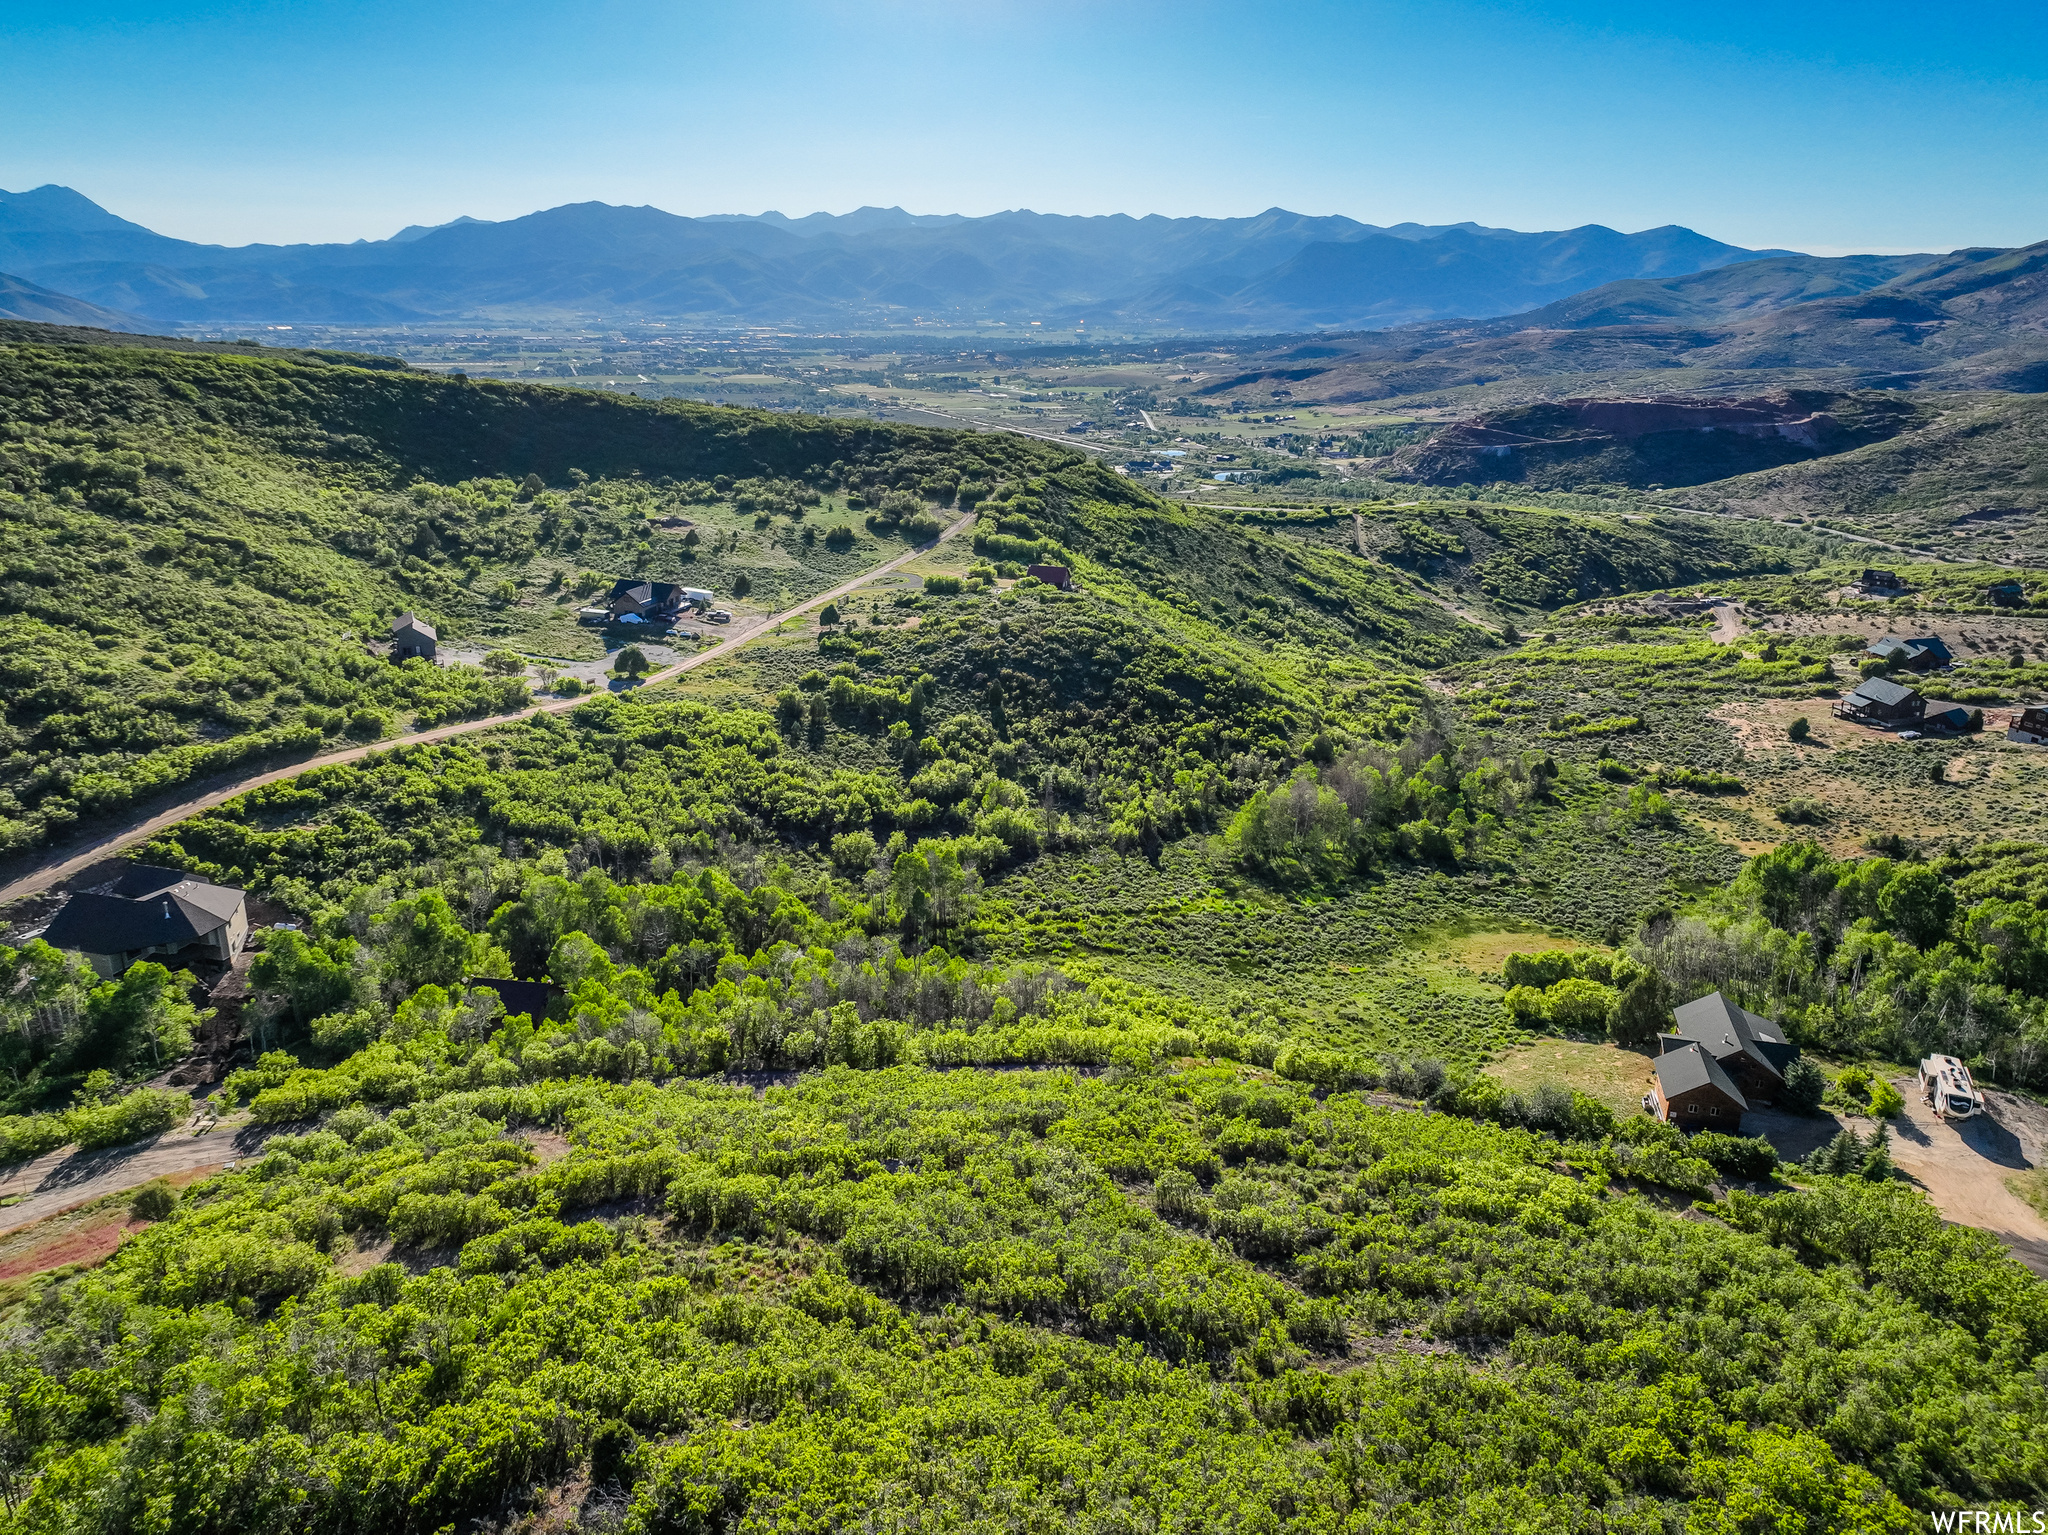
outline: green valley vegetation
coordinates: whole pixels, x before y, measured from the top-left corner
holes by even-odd
[[[543,659],[579,655],[576,602],[627,573],[733,589],[746,582],[795,601],[882,558],[877,544],[936,532],[925,510],[1018,464],[1036,466],[1060,456],[1018,437],[975,437],[609,399],[291,357],[130,345],[48,346],[19,341],[0,348],[0,517],[9,531],[0,582],[0,676],[7,688],[5,773],[0,782],[0,853],[26,851],[75,826],[239,765],[516,709],[530,698],[525,680],[472,666],[390,665],[367,649],[399,611],[416,611],[479,650],[512,638]],[[884,502],[864,523],[851,498]],[[840,491],[836,520],[821,504]]]
[[[596,574],[628,513],[688,517],[707,561],[762,519],[793,562],[828,501],[866,557],[947,506],[973,511],[971,530],[710,667],[500,727],[311,768],[157,832],[141,856],[247,889],[286,913],[249,964],[235,1067],[198,1104],[151,1083],[213,1024],[185,976],[149,962],[108,983],[23,932],[0,955],[7,1159],[146,1135],[198,1108],[269,1137],[231,1171],[122,1196],[134,1230],[100,1263],[21,1270],[0,1289],[0,1490],[20,1531],[1009,1528],[1407,1530],[1426,1525],[1718,1532],[1917,1529],[1929,1511],[2048,1497],[2048,1291],[1989,1233],[1949,1224],[1861,1133],[1794,1166],[1757,1137],[1683,1134],[1565,1083],[1488,1074],[1503,1050],[1559,1032],[1636,1047],[1710,985],[1782,1017],[1796,1042],[1851,1054],[1950,1048],[2002,1085],[2039,1084],[2048,939],[2032,916],[2048,852],[2032,843],[1844,861],[1798,843],[1745,860],[1697,812],[1747,798],[1752,769],[1712,708],[1813,698],[1838,641],[1787,638],[1753,656],[1681,624],[1542,612],[1528,640],[1469,621],[1407,560],[1316,514],[1266,519],[1164,501],[1100,467],[1011,440],[612,401],[315,365],[200,358],[359,412],[347,471],[400,474],[371,508],[489,495],[474,527],[578,532]],[[1663,519],[1618,528],[1554,507],[1486,514],[1517,567],[1578,590],[1603,538],[1618,587],[1724,569],[1790,581],[1801,545]],[[502,558],[469,587],[428,555],[336,560],[331,578],[485,636]],[[510,419],[582,436],[513,463],[457,465]],[[752,580],[835,584],[825,563],[746,567]],[[262,462],[329,466],[333,444],[300,437]],[[148,652],[114,646],[100,687],[118,694]],[[114,518],[37,489],[22,504]]]

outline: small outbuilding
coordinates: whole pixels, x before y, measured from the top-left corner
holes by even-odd
[[[2019,607],[2025,600],[2025,589],[2022,582],[2010,579],[1988,585],[1983,591],[1984,600],[1988,605],[2004,607]]]
[[[1071,589],[1072,581],[1070,568],[1063,565],[1034,563],[1027,567],[1026,574],[1046,584],[1064,591]]]
[[[436,655],[437,635],[435,628],[410,611],[393,621],[391,629],[391,657],[400,660],[416,657],[432,660]]]
[[[1856,689],[1835,706],[1833,713],[1838,717],[1874,724],[1910,724],[1919,721],[1925,712],[1925,701],[1913,690],[1883,677],[1865,678]]]
[[[228,965],[244,943],[249,932],[245,892],[156,866],[131,865],[113,880],[73,895],[41,935],[52,947],[80,954],[99,975],[112,980],[134,964],[155,955],[173,955],[195,945],[210,959]]]

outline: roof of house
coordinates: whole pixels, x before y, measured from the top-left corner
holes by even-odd
[[[1745,1113],[1749,1107],[1749,1103],[1715,1059],[1697,1044],[1688,1045],[1657,1057],[1654,1063],[1660,1089],[1666,1099],[1705,1086],[1712,1086],[1726,1095]]]
[[[497,993],[508,1015],[527,1014],[537,1023],[545,1017],[552,998],[564,990],[558,983],[487,977],[465,977],[463,984],[471,989],[488,988]]]
[[[181,871],[145,864],[130,864],[124,866],[119,874],[104,883],[89,888],[85,893],[118,897],[130,900],[146,899],[188,880],[191,876]]]
[[[175,948],[208,936],[228,924],[244,900],[243,891],[177,875],[176,882],[135,897],[104,893],[108,886],[72,896],[41,936],[54,947],[90,954],[119,955],[160,945]],[[137,866],[143,884],[169,871]]]
[[[437,633],[434,627],[411,612],[406,612],[394,620],[391,627],[394,638],[402,634],[409,632],[431,639],[437,638]]]
[[[1952,653],[1942,640],[1934,636],[1921,636],[1902,638],[1888,636],[1873,642],[1866,647],[1866,653],[1888,658],[1900,663],[1904,663],[1930,656],[1936,664],[1947,665],[1953,660]]]
[[[1770,1020],[1736,1006],[1717,991],[1676,1008],[1674,1015],[1676,1035],[1705,1046],[1716,1059],[1727,1059],[1741,1050],[1774,1075],[1782,1075],[1761,1045],[1790,1046],[1781,1028]]]
[[[1969,711],[1960,705],[1924,716],[1924,724],[1931,726],[1961,730],[1967,728],[1969,720]]]
[[[1864,680],[1849,696],[1846,702],[1853,706],[1860,702],[1865,705],[1896,706],[1918,695],[1911,689],[1883,677],[1871,677]]]
[[[655,582],[642,579],[620,578],[615,583],[610,594],[610,601],[616,603],[622,600],[657,606],[679,601],[682,588],[671,583]]]

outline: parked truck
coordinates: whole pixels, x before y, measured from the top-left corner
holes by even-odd
[[[1919,1066],[1918,1079],[1923,1101],[1933,1107],[1938,1117],[1959,1119],[1970,1117],[1983,1111],[1986,1105],[1983,1095],[1976,1087],[1967,1067],[1954,1056],[1935,1053],[1923,1059]]]

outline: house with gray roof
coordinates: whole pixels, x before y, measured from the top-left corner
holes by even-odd
[[[1910,724],[1919,721],[1925,711],[1925,702],[1915,691],[1881,676],[1873,676],[1863,680],[1856,689],[1835,706],[1833,712],[1836,716],[1864,723],[1885,725]]]
[[[172,870],[146,865],[130,865],[116,878],[73,895],[41,935],[52,947],[78,953],[104,978],[115,979],[140,960],[198,948],[203,958],[230,965],[249,933],[245,893]]]
[[[437,648],[437,630],[413,612],[406,612],[393,621],[391,632],[391,657],[397,661],[417,657],[431,660],[435,657]]]
[[[1659,1037],[1666,1052],[1680,1051],[1689,1046],[1698,1046],[1733,1083],[1747,1102],[1774,1103],[1783,1087],[1785,1071],[1799,1052],[1776,1023],[1733,1004],[1717,991],[1676,1008],[1673,1033]]]
[[[1926,635],[1907,638],[1888,636],[1874,641],[1866,647],[1865,654],[1883,660],[1889,665],[1922,672],[1933,670],[1953,664],[1953,654],[1938,636]]]

